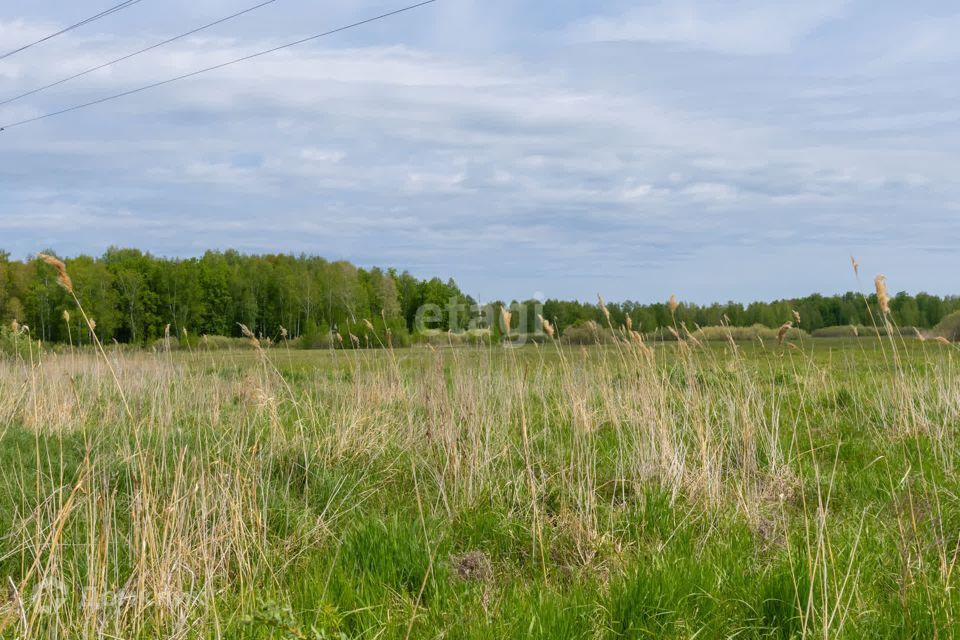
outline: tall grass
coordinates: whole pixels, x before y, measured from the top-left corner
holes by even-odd
[[[11,637],[186,637],[315,638],[492,637],[950,637],[957,632],[958,483],[957,429],[960,424],[960,385],[953,347],[887,335],[884,341],[818,342],[802,337],[740,343],[731,329],[722,343],[677,325],[675,342],[651,347],[630,327],[590,328],[616,336],[607,346],[585,347],[552,339],[552,324],[541,319],[550,344],[507,350],[486,344],[453,349],[304,352],[264,348],[248,330],[249,351],[66,352],[0,361],[0,531],[0,573],[9,589],[0,611],[0,634]]]

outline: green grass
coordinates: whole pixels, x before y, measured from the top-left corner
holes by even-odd
[[[953,347],[919,341],[802,339],[796,349],[756,343],[661,344],[650,355],[637,345],[375,351],[124,354],[114,363],[135,419],[126,416],[107,368],[88,355],[55,354],[38,363],[0,361],[0,576],[11,589],[0,611],[2,637],[375,638],[948,638],[960,635],[957,559],[960,542],[960,494],[956,438],[960,425],[960,381]]]

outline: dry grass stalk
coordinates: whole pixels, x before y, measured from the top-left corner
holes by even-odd
[[[552,325],[549,321],[538,314],[538,317],[541,323],[544,330],[551,339],[554,338],[554,329]]]
[[[780,326],[777,335],[778,345],[782,345],[787,334],[789,330],[793,328],[793,322],[786,322]]]
[[[66,269],[65,265],[62,261],[55,257],[47,254],[39,253],[37,255],[39,259],[56,269],[58,275],[57,278],[58,283],[66,290],[73,295],[74,291],[73,284]]]
[[[675,315],[676,311],[679,307],[679,303],[675,295],[672,293],[668,301],[668,307],[671,315]]]
[[[793,310],[792,312],[796,325],[799,326],[801,322],[801,317],[800,313],[796,310]]]
[[[280,328],[280,334],[283,339],[286,339],[288,336],[288,332],[286,328],[281,325],[280,324],[279,330]]]
[[[67,309],[64,309],[62,315],[65,322],[65,323],[69,324],[71,319],[71,315]]]
[[[922,332],[920,332],[918,328],[914,327],[914,332],[916,336],[920,342],[925,342],[927,338],[926,337]]]
[[[856,276],[859,276],[859,263],[851,254],[850,258],[851,264]]]
[[[501,310],[501,318],[503,326],[504,331],[508,336],[510,334],[510,330],[512,317],[512,313],[504,307]]]
[[[878,299],[879,306],[881,311],[884,315],[888,315],[890,311],[889,303],[890,299],[888,293],[885,276],[881,274],[876,276],[875,281],[876,294]]]
[[[950,340],[943,336],[937,336],[935,339],[936,342],[949,346],[953,346],[953,345]]]
[[[598,304],[600,308],[604,315],[604,316],[608,323],[610,322],[610,313],[602,296],[599,293],[597,296],[598,300]]]
[[[260,341],[246,325],[242,323],[237,323],[240,328],[242,335],[248,339],[255,348],[260,349],[261,345]]]

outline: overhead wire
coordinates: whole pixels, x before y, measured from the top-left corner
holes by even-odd
[[[41,86],[4,100],[0,101],[0,106],[3,106],[87,75],[172,43],[241,16],[245,15],[263,7],[272,4],[278,0],[267,0],[258,4],[217,20],[128,54],[98,65],[48,84]]]
[[[121,3],[83,20],[37,40],[0,55],[0,60],[3,60],[56,37],[103,18],[142,2],[144,0],[127,0]]]
[[[115,94],[16,122],[0,126],[0,131],[6,130],[101,104],[170,84],[244,62],[328,36],[375,22],[437,2],[439,0],[425,0],[414,4],[330,30],[215,65]]]

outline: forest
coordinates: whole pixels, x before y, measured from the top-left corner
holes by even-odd
[[[179,259],[160,257],[134,249],[110,248],[100,257],[82,255],[65,259],[77,296],[101,340],[144,345],[170,334],[177,336],[239,336],[243,324],[262,337],[277,338],[282,332],[305,345],[320,345],[334,332],[345,337],[373,324],[397,345],[405,345],[425,331],[455,332],[465,330],[477,316],[499,319],[501,306],[514,309],[514,331],[533,334],[539,327],[538,314],[550,320],[560,333],[589,321],[608,322],[597,303],[559,300],[485,301],[482,308],[451,279],[422,279],[396,269],[360,268],[350,263],[305,255],[246,255],[236,251],[208,251],[200,257]],[[607,303],[611,322],[618,327],[629,317],[634,327],[646,333],[676,323],[703,327],[719,325],[777,327],[800,316],[799,328],[809,332],[827,327],[872,324],[865,302],[875,303],[875,293],[848,292],[836,295],[815,294],[793,299],[701,305],[680,302],[672,313],[667,301],[652,303],[628,301]],[[57,283],[55,270],[38,259],[17,260],[0,250],[0,321],[6,327],[13,321],[29,327],[33,338],[49,342],[88,341],[90,327],[74,312],[75,304]],[[890,298],[891,319],[899,326],[929,328],[960,307],[960,297],[900,292]],[[431,304],[444,311],[427,322],[418,321],[418,311]],[[497,321],[485,325],[496,334],[500,330]]]

